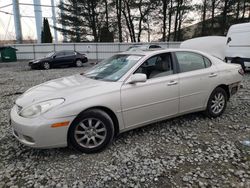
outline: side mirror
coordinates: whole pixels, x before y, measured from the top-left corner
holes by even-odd
[[[52,58],[55,59],[56,57],[56,55],[53,55]]]
[[[134,74],[129,78],[128,84],[129,83],[130,84],[134,84],[140,82],[146,82],[147,78],[146,74],[138,73]]]

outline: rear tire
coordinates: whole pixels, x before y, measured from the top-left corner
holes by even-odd
[[[208,101],[206,111],[205,109],[205,113],[208,117],[215,118],[219,116],[225,111],[227,104],[227,99],[228,97],[226,92],[223,88],[217,87],[211,94]]]
[[[77,59],[75,63],[76,67],[82,67],[83,65],[83,64],[82,60],[78,59]]]
[[[68,142],[70,146],[71,146],[78,151],[85,153],[94,153],[98,152],[102,150],[110,144],[113,139],[114,135],[114,127],[113,122],[109,115],[103,111],[98,109],[93,109],[82,113],[78,116],[76,118],[72,123],[69,129],[68,134]]]

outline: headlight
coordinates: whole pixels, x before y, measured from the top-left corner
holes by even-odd
[[[35,104],[32,105],[23,109],[19,114],[21,116],[27,118],[33,118],[38,116],[42,114],[59,105],[63,103],[65,100],[61,98],[62,99],[55,99],[42,102]]]
[[[41,60],[37,60],[32,63],[39,63],[40,61]]]

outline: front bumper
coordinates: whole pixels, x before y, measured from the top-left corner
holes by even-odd
[[[34,63],[30,62],[29,65],[32,69],[36,69],[41,68],[41,63]]]
[[[36,148],[47,148],[66,147],[67,145],[67,135],[68,129],[70,124],[67,126],[55,128],[51,128],[51,125],[55,123],[68,121],[72,122],[75,117],[60,118],[54,119],[47,119],[42,116],[30,119],[21,117],[18,113],[17,114],[18,109],[16,105],[11,109],[10,117],[11,119],[11,125],[13,129],[13,133],[16,138],[22,143],[25,145]]]
[[[88,62],[88,58],[87,57],[83,57],[82,60],[83,64],[84,63]]]

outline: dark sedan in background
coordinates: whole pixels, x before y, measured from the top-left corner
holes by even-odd
[[[162,47],[158,45],[154,44],[144,45],[138,44],[140,45],[134,45],[129,47],[126,51],[142,51],[156,49],[162,49]]]
[[[40,68],[48,70],[49,69],[54,67],[69,66],[75,66],[79,67],[83,66],[83,63],[86,63],[88,60],[85,54],[82,54],[78,52],[74,51],[59,51],[57,52],[52,52],[48,54],[44,57],[42,58],[29,61],[29,66],[33,69]]]

